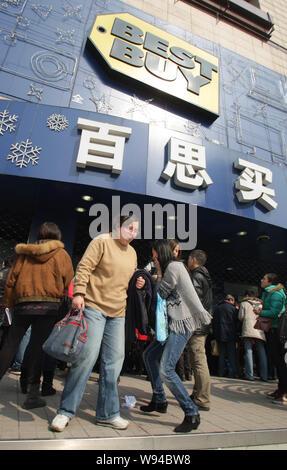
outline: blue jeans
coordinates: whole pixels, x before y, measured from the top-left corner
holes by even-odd
[[[218,376],[223,377],[225,372],[226,364],[225,359],[227,358],[229,362],[228,378],[229,377],[236,377],[237,375],[236,351],[236,346],[235,341],[225,342],[218,341],[219,352],[218,365]]]
[[[260,376],[263,380],[267,380],[267,358],[264,343],[262,340],[253,338],[244,338],[245,358],[245,377],[249,379],[253,379],[253,358],[252,345],[253,341],[255,342],[258,355],[259,366],[260,370]]]
[[[183,384],[176,372],[175,369],[177,363],[191,334],[187,329],[184,334],[178,333],[171,331],[167,340],[163,345],[155,340],[155,341],[148,346],[144,352],[143,357],[147,372],[150,379],[153,391],[152,401],[156,403],[161,403],[166,402],[166,397],[163,385],[163,381],[175,397],[186,415],[198,415],[198,409],[190,397]]]
[[[106,316],[98,310],[86,306],[84,314],[88,323],[88,329],[87,340],[77,360],[72,366],[67,378],[61,399],[60,407],[56,413],[67,415],[70,419],[74,417],[83,395],[87,382],[101,350],[101,360],[98,395],[96,411],[96,418],[103,420],[109,420],[119,416],[120,410],[117,381],[121,371],[124,359],[125,337],[125,317],[114,318]]]
[[[12,367],[17,369],[19,368],[20,369],[23,362],[25,352],[30,340],[31,334],[31,326],[30,326],[24,335],[18,348]]]

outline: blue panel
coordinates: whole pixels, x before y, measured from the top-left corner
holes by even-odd
[[[28,177],[79,183],[88,185],[140,193],[145,193],[146,161],[148,138],[148,125],[110,116],[71,109],[9,102],[9,107],[5,107],[6,102],[0,104],[0,112],[7,108],[11,116],[15,114],[19,116],[17,123],[17,130],[11,133],[7,130],[1,137],[1,158],[0,165],[1,173]],[[88,168],[79,170],[76,166],[76,161],[80,140],[81,131],[77,129],[77,122],[79,116],[92,120],[130,127],[132,128],[132,134],[125,144],[123,168],[121,174],[116,176],[105,170]],[[15,163],[7,159],[12,144],[19,144],[28,139],[32,144],[32,149],[41,148],[38,158],[38,163],[33,166],[31,162],[25,167],[19,168]],[[68,127],[64,130],[56,132],[47,127],[47,119],[54,113],[64,115],[68,122]]]
[[[10,124],[16,128],[12,131],[2,122],[2,136],[0,132],[0,172],[6,174],[70,182],[160,197],[169,200],[189,203],[284,227],[287,223],[284,209],[287,178],[287,109],[286,98],[287,78],[242,56],[118,0],[87,0],[83,2],[55,2],[27,0],[8,1],[0,3],[0,94],[26,102],[18,103],[0,100],[0,113],[7,109],[10,117],[16,114],[20,117]],[[128,12],[218,57],[220,65],[220,116],[212,124],[194,112],[187,113],[180,107],[174,108],[168,100],[163,101],[153,95],[150,89],[143,87],[137,89],[118,79],[110,77],[96,56],[85,44],[97,14]],[[80,136],[77,126],[78,116],[131,127],[133,133],[125,145],[124,166],[120,176],[111,175],[108,171],[88,168],[82,171],[75,168]],[[167,143],[171,136],[187,135],[195,142],[206,147],[207,171],[214,183],[207,188],[191,191],[179,188],[171,181],[166,182],[160,178],[167,160]],[[278,209],[268,212],[257,203],[239,204],[234,189],[234,182],[239,174],[232,164],[239,157],[272,169],[274,182],[269,186],[275,189]],[[29,139],[33,148],[40,147],[39,162],[21,169],[6,159],[12,145]],[[69,123],[67,129],[59,132],[51,131],[46,124],[47,118],[53,113],[65,115]]]

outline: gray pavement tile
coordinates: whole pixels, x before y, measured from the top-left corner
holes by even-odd
[[[52,432],[49,427],[59,405],[61,392],[64,386],[64,378],[56,376],[54,382],[57,392],[55,396],[45,397],[48,406],[32,410],[25,410],[21,407],[26,397],[20,391],[18,376],[7,373],[1,381],[0,408],[0,447],[8,440],[16,440],[20,443],[26,440],[38,441],[55,443],[89,442],[103,446],[124,445],[129,441],[131,446],[131,438],[135,439],[134,443],[142,448],[146,445],[157,446],[165,445],[159,444],[161,437],[167,444],[172,437],[171,446],[185,445],[200,442],[205,446],[222,436],[222,440],[235,434],[240,437],[240,445],[248,445],[248,433],[257,433],[256,439],[265,439],[263,431],[272,432],[277,445],[281,444],[283,437],[279,435],[281,431],[287,432],[286,419],[287,408],[277,407],[266,398],[266,393],[276,389],[276,383],[267,383],[256,381],[251,383],[238,379],[232,379],[215,377],[211,377],[211,409],[207,412],[201,412],[201,425],[197,430],[179,439],[173,432],[174,427],[183,420],[183,412],[174,398],[167,389],[168,413],[164,414],[155,413],[147,414],[140,411],[140,405],[148,403],[151,398],[151,386],[144,376],[133,376],[127,375],[121,376],[119,387],[120,402],[125,403],[125,395],[134,395],[137,401],[134,409],[121,408],[121,415],[129,420],[130,424],[127,430],[119,431],[95,424],[95,411],[97,396],[97,374],[92,372],[76,417],[70,423],[62,433]],[[184,382],[186,388],[191,394],[193,386],[193,382]],[[246,432],[246,442],[243,440]]]

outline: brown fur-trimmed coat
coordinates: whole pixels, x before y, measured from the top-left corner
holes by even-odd
[[[15,251],[18,255],[13,264],[10,270],[6,281],[5,290],[3,301],[4,306],[12,307],[17,304],[25,302],[60,302],[65,288],[69,285],[74,275],[74,272],[70,255],[65,251],[63,242],[56,240],[42,240],[37,243],[16,245]]]

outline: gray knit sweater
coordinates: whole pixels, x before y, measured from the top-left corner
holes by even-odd
[[[162,279],[158,287],[158,291],[162,298],[167,299],[167,311],[169,319],[169,329],[177,333],[184,333],[186,327],[189,331],[193,331],[198,328],[210,324],[212,317],[203,307],[196,292],[189,275],[183,263],[177,261],[173,261],[168,264]]]

